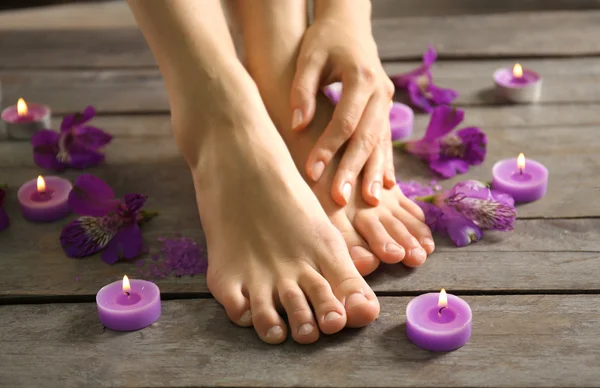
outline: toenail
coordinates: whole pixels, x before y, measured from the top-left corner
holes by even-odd
[[[387,245],[386,243],[385,250],[387,252],[400,252],[404,249],[402,247],[394,243],[388,243]]]
[[[349,202],[351,193],[352,187],[350,183],[345,183],[342,188],[342,194],[345,201],[347,203]]]
[[[298,334],[301,335],[307,335],[313,332],[314,328],[314,327],[312,324],[306,323],[302,325],[301,325],[298,331]]]
[[[372,196],[378,200],[380,200],[381,192],[381,183],[376,181],[377,182],[373,182],[371,186],[371,192]]]
[[[292,129],[294,129],[298,127],[303,121],[303,114],[301,109],[298,108],[294,110],[292,120]]]
[[[250,324],[252,321],[252,317],[251,312],[250,310],[246,310],[240,318],[240,322],[244,324]]]
[[[426,258],[426,253],[424,249],[419,247],[420,248],[413,248],[410,252],[410,253],[412,257],[421,261],[424,261]]]
[[[360,293],[356,293],[351,295],[346,299],[345,306],[347,309],[350,308],[357,306],[364,303],[367,303],[368,301],[364,295]]]
[[[423,239],[423,241],[422,245],[431,246],[431,247],[435,246],[434,242],[432,238],[427,237]]]
[[[321,176],[324,170],[325,166],[324,162],[322,161],[317,161],[312,167],[311,172],[311,176],[314,181],[317,181]]]
[[[330,312],[326,315],[324,320],[327,321],[331,321],[336,320],[342,317],[341,316],[338,312],[333,311],[331,312]]]
[[[279,326],[273,326],[267,331],[266,336],[267,339],[276,339],[280,337],[283,332],[282,328]]]
[[[350,254],[352,259],[355,260],[370,258],[374,256],[374,254],[365,248],[361,246],[355,246],[350,249]]]

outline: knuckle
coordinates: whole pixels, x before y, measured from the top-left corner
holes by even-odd
[[[316,295],[323,296],[327,295],[332,292],[331,291],[331,287],[329,283],[324,279],[320,279],[313,281],[313,282],[309,287],[309,293],[312,295]]]
[[[395,87],[392,81],[389,78],[385,80],[383,84],[383,93],[385,94],[386,98],[392,99],[394,95],[395,91]]]
[[[364,83],[368,85],[372,85],[376,82],[377,74],[374,68],[366,66],[361,66],[360,68],[359,66],[359,71],[360,77]]]
[[[356,122],[352,117],[348,115],[344,115],[343,117],[337,120],[337,125],[339,129],[339,131],[344,137],[346,139],[350,138],[354,132],[356,127]]]
[[[309,97],[312,94],[302,81],[299,81],[294,84],[292,88],[293,92],[298,95],[305,99]]]
[[[379,142],[379,134],[372,130],[368,130],[363,133],[363,134],[361,138],[361,142],[363,147],[368,150],[371,150],[375,148],[375,147]]]

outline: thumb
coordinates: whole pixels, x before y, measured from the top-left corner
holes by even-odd
[[[292,127],[293,130],[302,130],[311,122],[314,116],[316,101],[316,96],[319,89],[322,72],[325,64],[325,57],[321,57],[314,55],[308,58],[299,57],[294,78],[291,89]]]

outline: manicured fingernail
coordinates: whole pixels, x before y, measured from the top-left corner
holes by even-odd
[[[252,321],[252,316],[250,310],[246,310],[243,314],[240,319],[240,322],[243,324],[250,324]]]
[[[371,192],[372,196],[378,200],[380,200],[381,192],[381,183],[377,181],[376,181],[371,184]]]
[[[358,260],[373,257],[374,255],[373,253],[361,246],[355,246],[350,249],[350,254],[352,259],[354,260]]]
[[[312,167],[311,172],[311,176],[314,181],[318,181],[321,176],[324,170],[325,166],[323,161],[317,161]]]
[[[281,327],[279,326],[273,326],[267,331],[266,336],[267,339],[276,339],[282,335],[283,331]]]
[[[313,332],[314,328],[314,327],[312,324],[306,323],[302,325],[301,325],[298,331],[298,334],[301,335],[307,335]]]
[[[342,317],[341,316],[338,312],[332,311],[327,314],[324,319],[326,321],[331,321],[336,320]]]
[[[416,248],[411,249],[410,254],[412,257],[420,261],[424,261],[426,258],[426,253],[424,249],[420,247]]]
[[[435,244],[432,238],[427,237],[423,239],[423,241],[422,245],[430,246],[433,247],[435,246]]]
[[[404,249],[402,247],[394,243],[387,243],[384,248],[386,252],[400,252]]]
[[[292,120],[292,129],[294,129],[298,127],[303,121],[303,115],[301,109],[298,108],[294,110]]]
[[[345,183],[342,188],[342,195],[346,203],[348,203],[349,202],[352,188],[350,183]]]
[[[351,308],[359,305],[365,303],[369,302],[365,296],[360,293],[356,293],[351,295],[346,299],[345,306],[347,308]]]

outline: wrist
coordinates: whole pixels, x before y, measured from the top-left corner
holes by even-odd
[[[315,22],[326,19],[343,20],[355,24],[361,24],[365,23],[370,27],[371,17],[371,0],[315,0],[314,7],[314,18]]]

